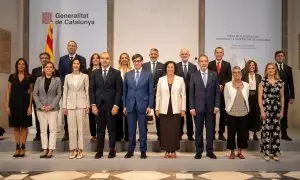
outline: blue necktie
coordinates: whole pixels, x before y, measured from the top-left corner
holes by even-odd
[[[140,76],[140,72],[138,71],[136,71],[135,82],[136,80],[136,85],[137,87],[138,83]]]

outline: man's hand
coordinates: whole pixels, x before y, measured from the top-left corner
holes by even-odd
[[[181,113],[181,117],[184,117],[186,114],[187,113],[183,110],[182,109],[180,115]]]
[[[150,114],[151,110],[151,108],[147,107],[146,111],[146,115]]]
[[[222,93],[223,89],[223,85],[219,85],[220,90]]]
[[[195,109],[191,109],[190,112],[190,113],[192,116],[196,116],[196,112]]]
[[[123,113],[127,116],[127,112],[126,107],[123,109]]]
[[[111,111],[112,115],[116,115],[118,112],[118,107],[117,106],[113,106],[112,110]]]
[[[219,108],[215,107],[213,113],[216,114],[219,112]]]
[[[99,111],[96,105],[92,105],[92,113],[97,116],[99,112]]]
[[[156,110],[155,112],[156,116],[160,117],[159,116],[160,113],[159,110]]]

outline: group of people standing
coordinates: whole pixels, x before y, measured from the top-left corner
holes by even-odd
[[[294,99],[294,92],[293,79],[291,67],[284,64],[285,56],[284,51],[276,51],[275,56],[276,63],[267,63],[263,77],[257,73],[258,69],[255,60],[249,60],[243,69],[237,66],[231,68],[230,63],[223,60],[224,51],[223,47],[217,47],[214,52],[216,60],[210,61],[206,55],[201,55],[198,59],[199,68],[189,61],[190,55],[188,49],[180,49],[181,62],[168,61],[164,64],[158,61],[159,51],[153,47],[149,53],[150,61],[143,64],[143,56],[139,54],[133,55],[131,59],[127,53],[122,53],[119,58],[117,69],[111,67],[111,58],[108,52],[92,54],[90,61],[90,67],[86,70],[86,59],[76,53],[77,47],[76,41],[69,41],[67,46],[68,54],[60,58],[58,70],[56,70],[54,64],[49,61],[50,55],[44,52],[39,57],[43,66],[34,69],[29,75],[27,61],[21,57],[16,63],[15,72],[9,76],[6,109],[9,116],[9,125],[14,128],[16,147],[15,157],[25,157],[25,147],[28,131],[28,127],[32,125],[31,114],[32,104],[37,115],[37,135],[34,140],[42,140],[42,151],[41,158],[51,158],[56,144],[56,126],[60,99],[62,98],[62,109],[65,116],[65,134],[62,140],[69,140],[70,158],[83,159],[84,127],[88,119],[92,140],[97,142],[97,148],[96,159],[103,157],[106,127],[109,135],[109,151],[108,158],[114,158],[116,154],[115,146],[116,142],[122,140],[129,141],[129,146],[125,158],[131,158],[134,154],[136,143],[136,132],[137,124],[139,129],[140,158],[147,159],[147,124],[148,118],[153,108],[156,121],[157,136],[162,149],[166,150],[164,158],[176,158],[176,152],[179,148],[179,143],[184,133],[183,124],[186,119],[188,141],[195,141],[196,150],[195,159],[201,159],[204,149],[203,144],[203,130],[204,124],[206,129],[206,156],[213,159],[217,158],[213,151],[213,144],[216,132],[216,114],[220,111],[220,119],[218,135],[219,140],[226,141],[224,133],[227,124],[227,147],[230,151],[229,159],[239,158],[244,159],[242,149],[248,148],[249,130],[254,132],[253,139],[258,140],[258,133],[261,129],[261,150],[264,154],[264,160],[279,160],[280,148],[280,130],[282,135],[282,139],[291,140],[287,133],[287,118],[288,104],[292,104]],[[195,122],[195,140],[193,136]],[[238,152],[234,154],[237,146]]]

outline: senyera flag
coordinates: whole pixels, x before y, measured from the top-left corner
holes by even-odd
[[[53,62],[54,62],[54,58],[53,53],[54,55],[53,48],[53,24],[52,20],[49,24],[48,29],[46,43],[45,48],[45,52],[49,53],[50,57],[50,61]]]

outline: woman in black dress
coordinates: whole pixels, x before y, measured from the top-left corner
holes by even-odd
[[[89,82],[91,82],[91,78],[94,71],[99,69],[100,67],[100,55],[97,53],[93,53],[90,60],[90,66],[87,70],[86,74],[88,74],[89,78]],[[96,122],[95,115],[93,114],[91,109],[90,108],[89,115],[89,125],[91,137],[91,141],[95,141],[97,140],[96,135]]]
[[[32,98],[33,82],[31,77],[28,71],[28,65],[25,59],[21,58],[16,61],[15,67],[15,72],[9,76],[6,103],[6,111],[9,117],[9,126],[14,128],[14,133],[16,145],[16,151],[12,157],[25,157],[25,146],[28,133],[28,127],[32,126]]]
[[[253,136],[253,140],[257,141],[258,139],[257,132],[260,131],[261,127],[260,112],[258,102],[258,86],[261,81],[262,77],[257,73],[258,71],[257,63],[253,60],[248,60],[245,66],[245,73],[243,74],[242,81],[247,82],[249,85],[249,104],[250,110],[247,116],[248,130],[252,131],[254,133]],[[249,139],[249,134],[248,137]]]

